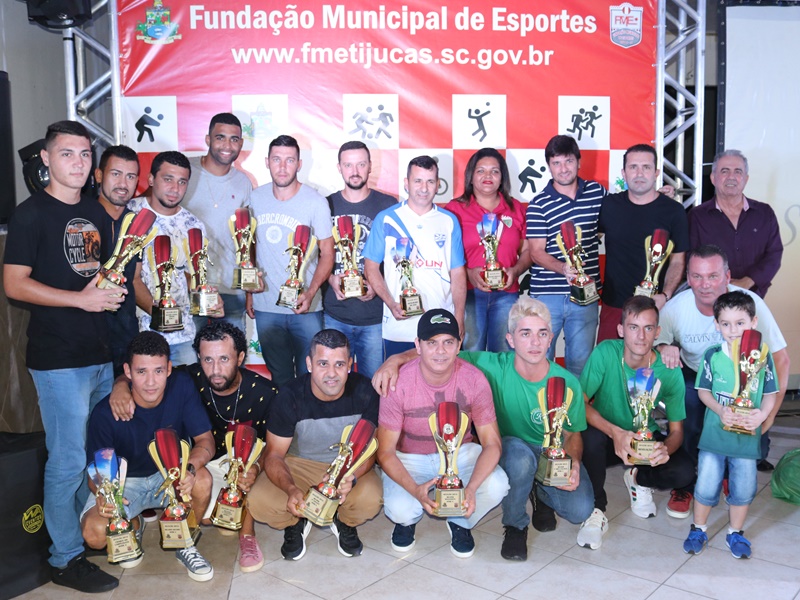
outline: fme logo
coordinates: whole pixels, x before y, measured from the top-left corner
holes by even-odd
[[[631,4],[626,2],[618,6],[610,6],[610,38],[613,43],[624,48],[629,48],[639,44],[642,39],[642,23],[643,9],[640,7],[635,7]]]

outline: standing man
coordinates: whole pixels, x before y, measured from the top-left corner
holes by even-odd
[[[107,343],[106,310],[117,310],[124,299],[117,291],[97,288],[101,264],[101,235],[107,215],[98,203],[80,194],[92,168],[91,139],[85,127],[74,121],[59,121],[48,126],[41,157],[50,174],[50,184],[18,206],[10,222],[4,262],[4,287],[8,297],[28,304],[30,311],[26,363],[37,390],[48,452],[44,478],[44,504],[45,522],[52,541],[50,561],[53,583],[88,593],[108,591],[118,586],[118,581],[85,559],[80,526],[80,509],[86,497],[86,425],[92,409],[111,391],[113,369]]]
[[[429,156],[419,156],[410,161],[404,182],[408,199],[385,210],[377,215],[373,229],[364,251],[366,276],[376,293],[384,303],[382,333],[384,344],[384,358],[413,348],[418,323],[421,316],[406,317],[400,301],[402,277],[395,258],[405,256],[411,261],[413,272],[413,286],[420,294],[424,310],[442,308],[454,313],[458,323],[459,331],[463,331],[466,296],[466,266],[460,226],[454,214],[435,205],[434,200],[438,187],[438,163]],[[383,262],[384,274],[379,270]]]
[[[230,113],[221,113],[212,117],[205,140],[208,150],[206,155],[189,159],[193,176],[190,180],[183,203],[204,225],[208,239],[208,253],[207,270],[209,283],[217,286],[225,308],[225,320],[245,331],[245,292],[231,288],[235,263],[235,249],[229,226],[229,220],[236,209],[249,206],[252,185],[247,175],[234,167],[243,145],[241,124],[238,118]],[[206,321],[206,317],[197,317],[201,321]]]
[[[768,204],[746,198],[743,192],[749,178],[749,168],[747,158],[738,150],[730,149],[722,152],[715,157],[710,178],[715,188],[715,196],[710,200],[692,209],[689,214],[689,222],[691,245],[694,249],[705,244],[714,244],[720,247],[727,255],[731,272],[731,284],[754,292],[763,298],[780,267],[783,251],[777,219],[773,210]]]
[[[312,188],[299,182],[296,175],[302,166],[299,145],[293,137],[283,134],[270,142],[267,163],[273,181],[254,190],[251,197],[252,210],[257,220],[256,242],[257,262],[264,274],[266,288],[264,292],[247,295],[247,313],[255,321],[264,360],[272,375],[273,382],[280,388],[300,374],[306,373],[306,358],[312,337],[323,328],[321,295],[320,288],[330,275],[334,261],[334,244],[332,236],[330,212],[326,200]],[[287,252],[288,236],[300,225],[310,226],[312,234],[318,238],[319,255],[303,257],[308,264],[302,293],[298,296],[296,309],[292,309],[276,305],[281,285],[285,283],[290,258]]]
[[[368,280],[363,281],[367,288],[365,295],[357,298],[345,299],[340,289],[341,276],[344,271],[340,254],[337,248],[333,272],[328,279],[323,298],[325,327],[339,330],[346,334],[357,360],[358,372],[370,378],[381,364],[382,352],[381,326],[383,303]],[[377,214],[397,204],[396,198],[372,189],[368,186],[371,169],[370,151],[361,141],[350,141],[340,146],[338,169],[344,181],[344,189],[327,197],[335,226],[337,216],[350,215],[354,225],[361,226],[361,235],[358,245],[354,250],[358,256],[360,272],[364,271],[363,250]]]
[[[624,153],[622,174],[627,184],[628,190],[607,196],[603,201],[599,219],[599,231],[605,235],[606,258],[602,297],[603,303],[599,321],[598,342],[608,339],[617,339],[617,330],[620,323],[623,303],[634,294],[635,289],[646,276],[645,240],[657,229],[665,229],[674,245],[665,274],[659,284],[659,293],[653,297],[659,310],[671,298],[683,278],[685,253],[690,247],[686,212],[681,204],[656,190],[656,182],[660,174],[657,164],[657,153],[651,145],[637,144]]]
[[[581,154],[576,141],[570,136],[558,135],[551,138],[545,149],[545,155],[552,177],[545,189],[531,201],[527,210],[527,235],[533,263],[529,291],[530,296],[544,302],[550,311],[554,340],[564,331],[565,345],[565,364],[568,371],[578,378],[594,345],[598,319],[598,302],[583,306],[570,301],[570,284],[576,277],[577,271],[566,263],[556,241],[563,222],[571,221],[582,229],[582,245],[585,252],[584,267],[586,274],[595,280],[599,292],[600,288],[597,228],[600,208],[607,191],[597,182],[583,180],[578,175]],[[554,360],[555,344],[551,344],[547,359]]]

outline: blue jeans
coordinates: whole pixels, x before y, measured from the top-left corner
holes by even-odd
[[[599,308],[597,301],[587,306],[581,306],[570,301],[570,294],[540,294],[532,297],[546,304],[551,314],[551,321],[553,336],[553,340],[547,354],[549,360],[554,360],[556,342],[563,328],[565,343],[565,368],[578,378],[594,346],[598,324]]]
[[[466,351],[479,351],[502,352],[510,350],[505,337],[508,330],[508,316],[510,309],[519,297],[517,293],[501,291],[487,292],[474,289],[467,291],[465,311],[465,337],[462,349]]]
[[[106,396],[110,394],[113,381],[113,368],[111,363],[86,367],[42,371],[29,369],[37,391],[42,419],[45,431],[48,454],[44,478],[44,508],[45,522],[52,541],[49,563],[55,567],[63,567],[73,558],[84,551],[83,542],[80,526],[80,512],[88,491],[86,472],[86,438],[87,422],[93,408]],[[13,487],[5,493],[13,493]]]
[[[756,494],[757,488],[757,459],[750,459],[729,457],[701,450],[698,457],[698,474],[694,493],[696,501],[703,505],[712,507],[718,504],[723,479],[727,465],[729,485],[728,504],[732,506],[746,506],[751,504]]]
[[[516,437],[507,436],[502,439],[503,450],[499,464],[508,476],[510,488],[508,495],[502,501],[503,516],[502,521],[503,525],[522,529],[529,524],[530,518],[526,511],[528,498],[534,483],[534,478],[543,447],[530,444]],[[578,488],[571,492],[549,486],[537,485],[537,497],[553,509],[561,517],[574,524],[582,523],[589,517],[594,508],[594,498],[593,491],[586,468],[581,463],[580,470],[580,480]]]
[[[344,323],[326,314],[323,319],[325,328],[335,329],[345,334],[349,341],[352,354],[357,358],[357,371],[370,379],[382,363],[382,327],[380,323],[373,325],[353,325]]]
[[[402,342],[383,339],[383,359],[384,361],[391,356],[402,353],[410,349],[415,349],[415,342]]]
[[[382,471],[384,503],[385,514],[394,523],[407,526],[419,522],[424,513],[421,503]],[[485,479],[476,492],[476,509],[468,519],[461,517],[454,517],[446,519],[457,525],[471,530],[481,519],[505,497],[509,489],[507,476],[500,467],[495,467],[491,474]],[[440,461],[438,453],[428,454],[413,454],[397,452],[397,456],[417,484],[421,484],[438,476]],[[466,486],[469,482],[476,462],[481,452],[481,446],[474,443],[467,443],[462,445],[459,451],[457,463],[459,476]]]
[[[157,470],[154,474],[144,477],[133,477],[127,478],[123,492],[123,496],[129,503],[124,507],[127,518],[132,519],[139,515],[145,510],[166,507],[168,503],[168,498],[165,491],[157,494],[164,481],[164,477]],[[82,509],[81,518],[96,505],[95,495],[90,493]],[[211,499],[216,500],[216,494]]]
[[[191,365],[198,362],[197,353],[194,351],[193,342],[186,342],[170,345],[170,360],[174,366],[185,365]]]
[[[246,334],[245,307],[245,293],[241,292],[237,294],[219,294],[224,304],[225,316],[220,319],[233,325],[241,330]],[[207,317],[193,316],[196,329],[199,332],[201,328],[209,322],[216,319]]]
[[[306,362],[311,340],[323,327],[322,311],[300,314],[284,314],[256,311],[256,327],[264,361],[271,373],[272,381],[280,388],[299,375],[308,373]]]

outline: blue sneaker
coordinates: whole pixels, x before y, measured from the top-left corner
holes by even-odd
[[[692,523],[689,534],[683,545],[684,552],[689,554],[698,555],[706,548],[708,540],[706,532],[698,528]]]
[[[451,538],[451,551],[457,558],[469,558],[474,554],[475,544],[471,530],[461,527],[449,521],[448,526]]]
[[[416,524],[405,526],[396,523],[391,538],[391,545],[394,550],[398,552],[408,552],[415,546],[415,530]]]
[[[745,538],[742,531],[726,534],[726,543],[734,558],[740,559],[742,558],[746,559],[751,557],[751,546],[750,541]]]

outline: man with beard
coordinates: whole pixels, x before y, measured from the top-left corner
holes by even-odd
[[[382,350],[381,324],[382,318],[382,302],[365,277],[366,293],[361,297],[346,299],[340,288],[341,278],[345,268],[337,249],[333,272],[330,276],[323,297],[325,327],[339,330],[346,334],[356,358],[359,372],[370,378],[381,364]],[[350,141],[342,145],[338,154],[338,169],[344,181],[345,188],[327,197],[335,226],[338,215],[350,215],[354,226],[360,226],[361,234],[354,252],[358,258],[359,272],[364,273],[364,260],[362,253],[375,218],[379,212],[396,204],[396,198],[370,188],[371,159],[369,149],[362,141]]]

